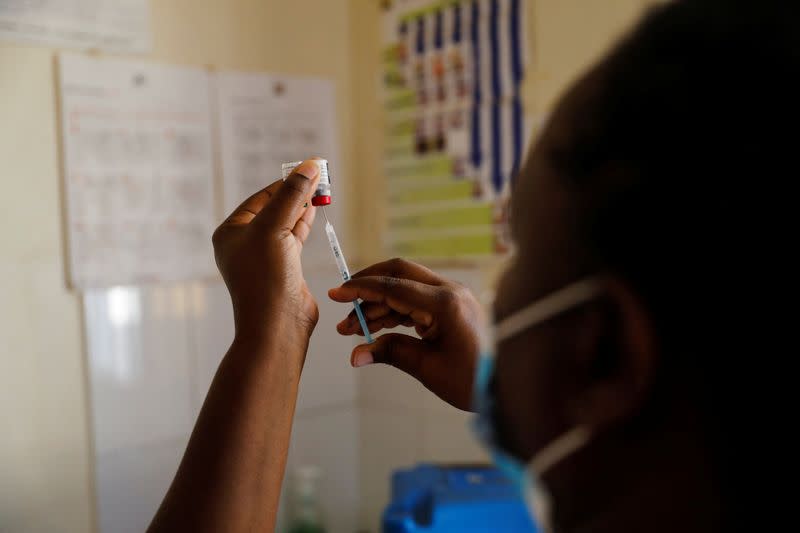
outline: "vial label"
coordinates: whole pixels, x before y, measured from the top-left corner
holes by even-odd
[[[315,205],[325,205],[330,203],[331,195],[331,183],[328,165],[328,161],[324,159],[315,160],[320,169],[320,177],[318,185],[313,198],[321,199],[323,198],[327,200],[323,202],[311,201]],[[302,161],[283,163],[281,167],[282,179],[286,179],[296,167],[302,163]]]

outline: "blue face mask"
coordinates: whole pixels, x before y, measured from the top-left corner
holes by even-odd
[[[499,322],[493,327],[494,335],[488,335],[479,361],[474,383],[474,409],[476,415],[472,423],[474,433],[487,449],[497,467],[507,475],[518,487],[534,520],[540,531],[551,532],[550,498],[545,487],[539,480],[544,473],[565,458],[584,446],[591,439],[591,431],[585,427],[573,428],[538,451],[526,466],[499,446],[497,431],[493,418],[494,400],[490,386],[494,370],[494,362],[497,344],[569,310],[584,304],[597,297],[601,290],[601,285],[596,279],[587,279],[572,284],[536,301]]]

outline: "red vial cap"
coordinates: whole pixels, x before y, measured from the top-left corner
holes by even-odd
[[[316,196],[312,198],[312,202],[311,202],[313,206],[321,206],[330,205],[332,200],[330,196]]]

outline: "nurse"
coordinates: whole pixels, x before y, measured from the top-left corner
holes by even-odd
[[[361,297],[372,332],[404,324],[416,328],[418,338],[391,332],[353,350],[351,365],[387,364],[409,373],[454,408],[479,411],[478,432],[503,468],[515,475],[541,528],[561,532],[717,532],[743,527],[738,500],[747,459],[767,460],[744,440],[769,434],[760,427],[766,397],[741,391],[759,379],[757,370],[791,355],[771,350],[768,365],[754,365],[767,333],[755,325],[754,285],[772,278],[741,259],[751,255],[771,266],[763,240],[785,226],[769,224],[761,192],[775,190],[788,168],[794,168],[792,136],[777,134],[777,118],[797,115],[800,68],[792,3],[681,0],[656,7],[613,51],[582,76],[561,100],[516,181],[512,202],[511,228],[518,252],[499,283],[491,317],[485,319],[471,292],[414,262],[397,259],[369,266],[329,295],[342,304]],[[319,180],[317,165],[306,161],[284,182],[276,182],[245,201],[218,229],[213,238],[218,265],[232,297],[236,336],[216,375],[177,474],[150,531],[272,531],[275,520],[300,376],[318,310],[302,276],[301,251],[314,219],[314,207],[306,207]],[[351,314],[337,326],[342,335],[359,335],[358,321]],[[759,75],[743,76],[743,58]],[[758,102],[757,108],[742,107],[745,101]],[[482,330],[493,323],[494,336]]]

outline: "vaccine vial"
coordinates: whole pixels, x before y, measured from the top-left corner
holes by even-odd
[[[318,164],[320,171],[320,179],[316,190],[312,198],[312,206],[323,206],[331,204],[332,200],[331,195],[331,184],[328,166],[328,161],[324,159],[313,160]],[[283,163],[281,168],[282,174],[282,179],[288,177],[295,168],[303,162],[301,161],[293,162]]]

